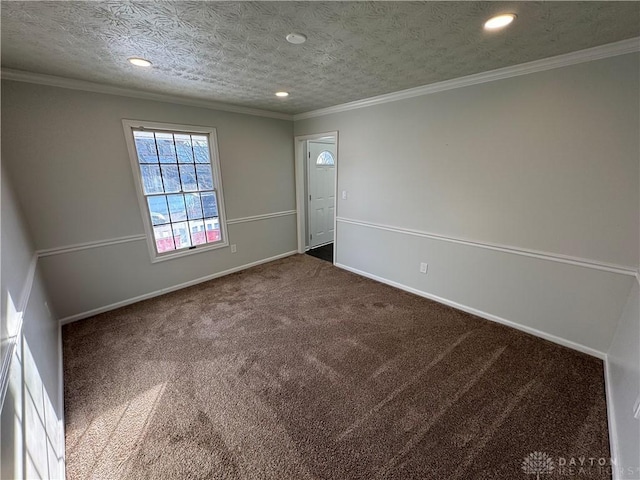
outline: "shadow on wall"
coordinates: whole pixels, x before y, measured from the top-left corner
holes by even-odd
[[[19,336],[11,360],[8,387],[2,408],[1,424],[2,432],[0,478],[61,479],[63,474],[64,445],[62,437],[63,421],[61,417],[61,409],[56,408],[57,402],[56,396],[51,394],[43,381],[38,361],[24,331]],[[7,298],[7,308],[14,304],[9,294]],[[14,316],[23,313],[13,311]]]

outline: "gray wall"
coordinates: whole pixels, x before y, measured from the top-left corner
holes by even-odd
[[[29,273],[34,255],[34,251],[18,205],[4,170],[2,176],[2,219],[0,227],[2,234],[2,265],[1,269],[2,289],[2,326],[13,321],[6,316],[22,316],[22,329],[14,340],[16,344],[9,370],[9,383],[2,407],[1,421],[2,439],[0,444],[1,456],[0,478],[54,479],[63,477],[63,413],[60,370],[59,328],[56,320],[48,309],[46,292],[37,268],[31,282]]]
[[[295,209],[292,122],[179,105],[7,81],[2,81],[3,160],[15,180],[15,189],[22,204],[38,250],[56,249],[88,242],[107,242],[112,239],[144,233],[122,126],[122,118],[215,127],[217,133],[227,216],[228,220],[287,211]],[[111,245],[41,257],[41,267],[55,310],[61,318],[76,317],[92,311],[248,264],[296,250],[295,215],[229,225],[229,241],[239,249],[235,255],[227,247],[151,265],[144,240]]]
[[[603,354],[607,352],[633,279],[629,276],[430,238],[410,236],[397,229],[407,229],[474,242],[583,258],[588,262],[618,264],[634,270],[638,264],[638,163],[639,139],[638,54],[630,54],[295,122],[295,135],[339,130],[339,191],[348,190],[348,200],[338,199],[337,263],[459,304],[574,343]],[[419,261],[430,263],[428,276],[418,274]],[[395,226],[395,231],[384,231],[379,225]],[[358,226],[345,220],[378,225]]]

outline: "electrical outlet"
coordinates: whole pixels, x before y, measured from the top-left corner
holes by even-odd
[[[342,193],[342,198],[343,200],[347,200],[348,196],[348,192],[345,190],[343,190]]]
[[[235,253],[237,252],[237,248],[236,244],[231,244],[231,253]]]
[[[428,272],[428,264],[426,263],[420,263],[420,273],[427,274]]]

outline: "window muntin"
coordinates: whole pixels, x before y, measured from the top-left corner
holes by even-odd
[[[323,150],[318,156],[316,160],[316,165],[322,165],[335,166],[335,161],[334,157],[332,153],[326,150]]]
[[[188,131],[171,125],[153,124],[125,121],[125,129],[129,128],[130,151],[135,175],[139,182],[138,186],[153,261],[180,255],[227,245],[223,215],[219,168],[215,138],[215,130],[199,131]]]

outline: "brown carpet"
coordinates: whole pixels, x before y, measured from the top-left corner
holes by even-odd
[[[533,452],[547,453],[556,467],[550,476],[539,470],[540,478],[611,478],[603,469],[591,467],[578,477],[562,476],[557,457],[609,457],[602,361],[566,348],[349,273],[308,255],[298,255],[107,313],[63,327],[67,472],[69,479],[466,479],[536,479],[522,469],[523,459]]]

